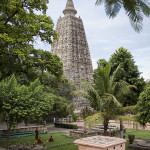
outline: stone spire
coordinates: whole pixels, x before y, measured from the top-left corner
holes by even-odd
[[[68,0],[65,8],[63,12],[63,13],[65,16],[70,15],[71,15],[75,16],[77,13],[77,12],[74,7],[73,1],[72,0]]]
[[[77,90],[82,90],[81,82],[86,81],[92,83],[92,79],[93,71],[92,65],[89,48],[88,45],[85,32],[83,23],[81,18],[76,17],[75,15],[77,12],[74,7],[73,1],[71,0],[67,0],[66,8],[63,12],[65,16],[61,18],[59,18],[57,23],[56,30],[57,34],[58,32],[58,40],[54,40],[53,44],[52,45],[52,53],[55,54],[60,57],[60,58],[63,63],[63,65],[64,77],[68,79],[75,85]],[[89,104],[87,100],[82,98],[76,97],[75,97],[73,101],[74,103],[74,107],[78,110],[79,110],[85,106],[89,106]]]

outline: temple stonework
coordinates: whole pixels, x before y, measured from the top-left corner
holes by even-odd
[[[82,20],[80,17],[78,18],[75,16],[77,12],[74,7],[73,1],[72,0],[68,0],[66,6],[66,7],[63,12],[65,16],[61,18],[59,18],[57,23],[56,30],[58,34],[58,40],[53,41],[52,49],[52,53],[55,54],[60,57],[60,58],[63,63],[64,77],[68,79],[74,84],[75,84],[77,90],[81,90],[81,82],[85,81],[92,82],[93,69],[89,50],[84,28]],[[76,97],[73,102],[76,109],[80,108],[84,106],[89,105],[88,104],[87,100],[80,98]]]

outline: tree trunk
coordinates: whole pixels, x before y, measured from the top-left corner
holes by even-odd
[[[107,136],[107,131],[108,127],[109,119],[105,118],[104,121],[103,126],[104,124],[104,136]]]
[[[123,122],[121,118],[120,121],[120,138],[123,138]]]
[[[9,128],[8,127],[7,134],[7,150],[9,148],[10,138],[10,133],[11,129]]]

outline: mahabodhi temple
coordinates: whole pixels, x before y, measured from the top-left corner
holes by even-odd
[[[63,11],[64,17],[58,19],[56,30],[58,34],[58,40],[53,41],[52,49],[52,53],[55,54],[60,57],[60,58],[63,63],[64,77],[68,79],[74,84],[75,84],[77,90],[81,90],[82,89],[81,82],[85,81],[92,82],[92,78],[93,72],[92,63],[90,55],[90,53],[87,41],[83,23],[81,18],[76,17],[77,12],[74,7],[73,1],[72,0],[68,0],[65,8]],[[75,96],[73,103],[76,110],[78,110],[85,106],[89,105],[87,100],[82,98],[76,97]]]

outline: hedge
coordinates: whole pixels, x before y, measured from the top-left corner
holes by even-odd
[[[54,123],[55,127],[62,128],[73,129],[77,129],[78,128],[77,125],[72,124],[60,123]]]

